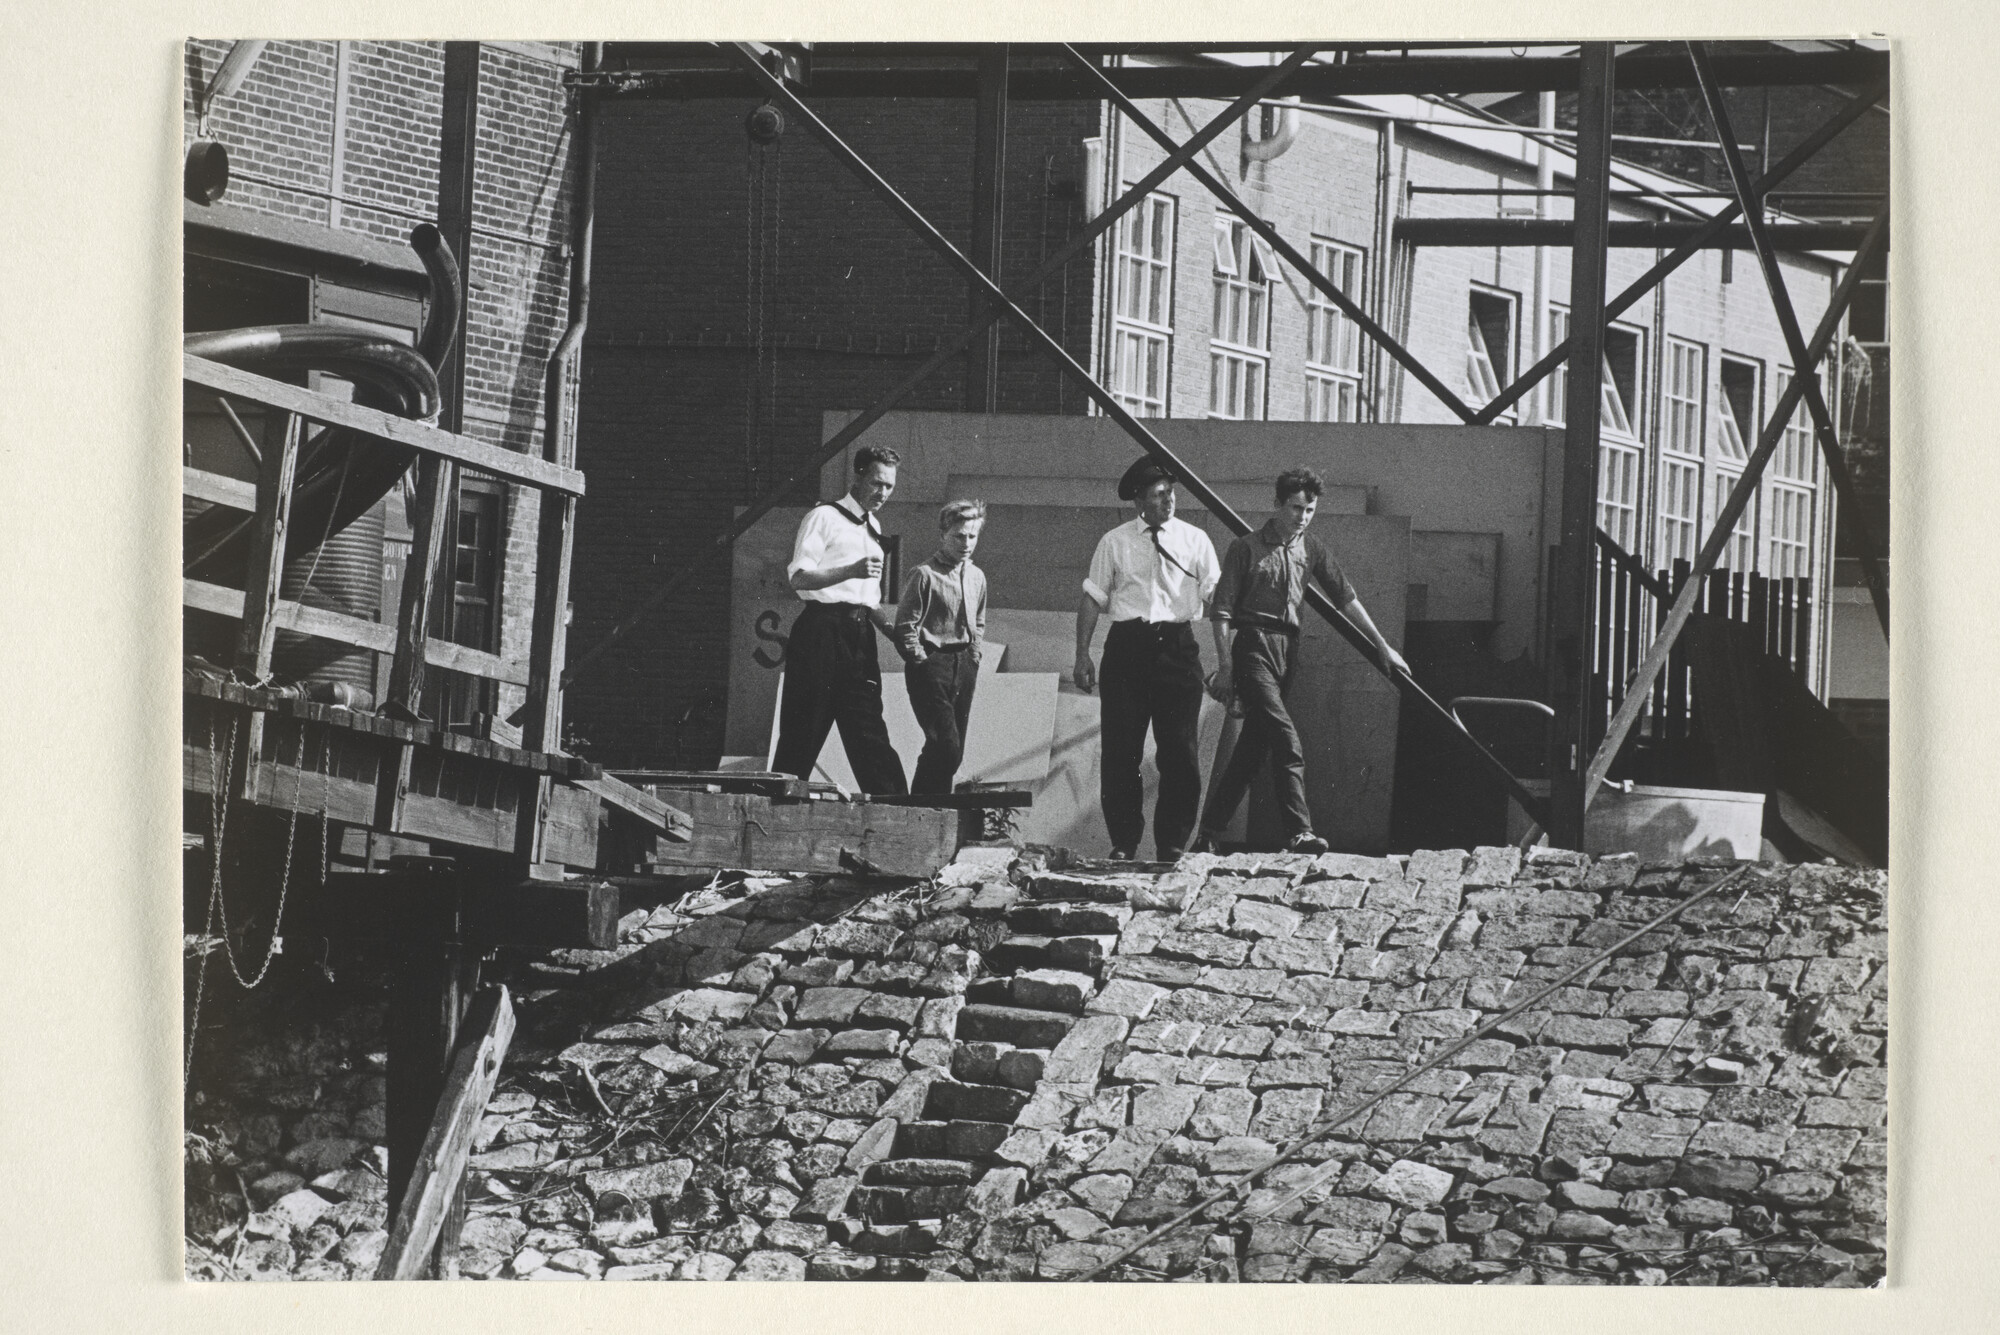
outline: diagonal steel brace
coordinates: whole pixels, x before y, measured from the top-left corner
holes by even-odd
[[[1885,640],[1890,634],[1889,591],[1879,560],[1881,546],[1854,491],[1852,480],[1823,394],[1816,362],[1808,364],[1797,316],[1765,226],[1762,194],[1750,179],[1736,143],[1729,139],[1730,123],[1706,48],[1699,42],[1686,43],[1699,86],[1712,119],[1723,140],[1722,149],[1738,202],[1795,369],[1794,379],[1805,379],[1804,395],[1827,468],[1859,546],[1861,564]]]
[[[586,665],[601,656],[694,577],[706,560],[725,550],[780,503],[793,487],[820,469],[971,343],[1004,312],[989,304],[959,336],[945,344],[862,413],[837,432],[809,463],[755,501],[710,547],[677,570],[586,651],[571,658],[561,680],[566,688]],[[1032,287],[1061,272],[1064,267],[1177,170],[1193,160],[1201,150],[1277,88],[1314,54],[1315,48],[1301,46],[1178,151],[1168,157],[1090,221],[1031,276],[1026,285]],[[519,723],[524,711],[517,711],[508,721]]]
[[[731,49],[741,66],[792,113],[961,275],[1020,328],[1030,341],[1079,382],[1089,396],[1152,457],[1182,481],[1236,535],[1248,534],[1250,527],[1235,511],[1131,413],[988,276],[944,236],[780,80],[765,70],[752,53],[739,46]],[[1317,587],[1308,587],[1307,600],[1320,615],[1402,691],[1471,746],[1505,784],[1511,795],[1538,819],[1545,815],[1546,802],[1532,792],[1413,678],[1376,657],[1372,644]]]
[[[1196,161],[1189,161],[1184,169],[1297,270],[1299,274],[1356,323],[1358,327],[1464,421],[1471,424],[1476,413],[1417,358],[1277,232],[1273,226],[1253,212],[1209,170]],[[1170,154],[1181,148],[1094,64],[1083,57],[1069,44],[1061,48],[1066,57],[1097,82],[1102,92],[1139,128]]]
[[[1627,310],[1732,223],[1740,212],[1740,205],[1732,202],[1702,224],[1693,235],[1666,255],[1606,305],[1604,318],[1607,322]],[[1886,78],[1868,87],[1814,133],[1759,177],[1754,188],[1761,193],[1781,183],[1875,104],[1889,90]],[[1567,339],[1549,351],[1474,416],[1472,424],[1488,424],[1520,400],[1539,383],[1567,361],[1572,341]]]
[[[1686,583],[1682,586],[1623,696],[1584,777],[1583,800],[1586,810],[1645,705],[1668,654],[1701,595],[1707,574],[1715,567],[1737,521],[1755,491],[1764,468],[1788,426],[1810,379],[1806,374],[1796,374],[1777,402],[1760,438],[1707,536]],[[1856,291],[1863,266],[1886,239],[1889,214],[1885,203],[1835,293],[1799,365],[1816,368]]]

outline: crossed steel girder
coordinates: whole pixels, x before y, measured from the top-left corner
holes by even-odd
[[[1310,283],[1464,421],[1471,422],[1475,412],[1419,360],[1304,257],[1267,222],[1252,211],[1211,172],[1197,161],[1190,160],[1184,169],[1278,253]],[[1069,46],[1062,47],[1066,57],[1098,82],[1100,91],[1140,129],[1170,154],[1178,152],[1180,147],[1098,68]]]
[[[1890,633],[1889,590],[1879,563],[1880,545],[1856,496],[1820,382],[1816,359],[1809,370],[1797,316],[1782,275],[1763,214],[1762,198],[1751,181],[1736,145],[1728,137],[1732,130],[1706,46],[1690,41],[1687,46],[1708,111],[1723,139],[1722,152],[1794,367],[1794,380],[1805,379],[1804,395],[1826,465],[1860,548],[1860,560],[1885,640]]]
[[[1617,708],[1602,743],[1585,771],[1584,802],[1586,810],[1643,709],[1669,652],[1700,597],[1705,577],[1715,567],[1736,523],[1754,493],[1763,470],[1784,433],[1836,331],[1859,286],[1861,272],[1886,239],[1889,214],[1886,202],[1837,288],[1785,391],[1780,395],[1756,447],[1736,481],[1694,563],[1690,576],[1678,593]]]
[[[810,463],[756,500],[707,550],[674,573],[585,652],[571,659],[561,679],[568,686],[583,667],[602,655],[695,576],[705,561],[725,550],[780,503],[804,478],[816,473],[932,375],[966,349],[1004,313],[1000,307],[988,304],[957,338],[945,344],[873,404],[829,439]],[[1048,258],[1027,284],[1031,288],[1054,276],[1171,175],[1284,82],[1313,54],[1313,47],[1300,47],[1285,61],[1270,70],[1212,122],[1087,223],[1078,234]]]
[[[1237,536],[1251,532],[1250,525],[1112,395],[1051,336],[881,176],[829,126],[747,50],[733,46],[738,62],[874,191],[953,268],[1061,368],[1077,380],[1085,391],[1142,449],[1182,481]],[[1374,646],[1320,589],[1308,586],[1305,597],[1314,610],[1406,695],[1454,732],[1483,759],[1530,814],[1540,817],[1545,805],[1450,713],[1406,672],[1398,671],[1375,654]]]

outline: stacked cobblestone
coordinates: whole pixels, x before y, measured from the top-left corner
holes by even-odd
[[[540,1278],[1061,1279],[1119,1260],[1107,1278],[1177,1280],[1856,1285],[1879,1280],[1884,1261],[1885,959],[1882,875],[1836,868],[1760,866],[1413,1080],[1415,1067],[1711,883],[1729,866],[1644,867],[1631,859],[1479,848],[1398,857],[1190,857],[1171,870],[1051,866],[1049,857],[972,849],[931,884],[890,892],[841,881],[767,883],[629,916],[617,951],[570,953],[532,967],[509,1077],[479,1134],[462,1266],[470,1276]],[[1227,1193],[1179,1230],[1147,1242],[1154,1229],[1220,1189]],[[1363,1116],[1332,1119],[1393,1085]]]

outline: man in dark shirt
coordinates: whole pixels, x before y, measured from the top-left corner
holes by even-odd
[[[1260,764],[1270,758],[1287,837],[1286,851],[1321,853],[1329,846],[1312,832],[1304,785],[1304,757],[1299,735],[1284,703],[1300,631],[1299,613],[1309,578],[1316,578],[1336,606],[1372,641],[1384,662],[1407,673],[1407,664],[1376,627],[1341,570],[1322,544],[1306,535],[1324,486],[1312,471],[1295,468],[1278,476],[1275,487],[1277,513],[1257,532],[1234,540],[1225,556],[1210,612],[1220,666],[1211,684],[1211,692],[1226,704],[1233,693],[1244,714],[1238,741],[1221,774],[1212,783],[1196,848],[1212,850],[1231,820]]]

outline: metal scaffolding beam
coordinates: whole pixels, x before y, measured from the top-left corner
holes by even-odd
[[[1567,219],[1488,218],[1402,218],[1394,224],[1394,237],[1399,242],[1428,247],[1569,247],[1573,242],[1576,225]],[[1750,228],[1740,225],[1713,227],[1707,221],[1677,220],[1615,220],[1608,225],[1608,244],[1613,248],[1655,249],[1685,245],[1703,249],[1753,250],[1756,246]],[[1865,225],[1806,222],[1765,225],[1764,231],[1774,249],[1793,252],[1813,250],[1851,251],[1868,231]]]
[[[1556,712],[1550,731],[1548,833],[1556,846],[1582,850],[1587,803],[1581,752],[1588,745],[1596,517],[1608,246],[1611,132],[1614,84],[1612,43],[1590,43],[1583,48],[1583,83],[1577,105],[1575,232],[1570,285],[1572,317],[1571,351],[1567,370],[1559,545],[1550,603],[1547,673],[1548,699]]]
[[[979,60],[972,166],[973,191],[970,246],[973,258],[990,278],[1000,278],[1005,200],[1004,188],[1009,52],[1004,43],[982,49]],[[999,331],[996,323],[987,323],[975,339],[968,358],[966,385],[967,411],[991,414],[997,410],[997,385],[999,362]],[[985,304],[973,293],[971,319],[978,320]]]
[[[1856,495],[1814,362],[1808,362],[1796,312],[1777,262],[1771,228],[1763,219],[1763,203],[1734,144],[1725,142],[1724,157],[1795,370],[1794,381],[1804,381],[1804,395],[1826,465],[1860,550],[1861,564],[1885,640],[1889,637],[1889,589],[1880,562],[1881,548]],[[1688,48],[1710,116],[1724,136],[1729,132],[1729,121],[1711,58],[1701,43],[1689,42]]]
[[[564,687],[571,683],[584,667],[605,653],[688,582],[710,558],[726,550],[806,478],[812,476],[937,371],[969,347],[976,337],[1003,316],[1002,309],[974,296],[981,313],[957,338],[946,342],[924,362],[826,442],[810,463],[756,500],[708,549],[671,575],[585,652],[572,658],[561,679]],[[1206,146],[1276,89],[1314,53],[1311,47],[1301,47],[1279,65],[1266,70],[1262,80],[1089,222],[1022,285],[1028,291],[1057,274],[1163,182],[1191,162]]]
[[[1581,60],[1573,56],[1519,57],[1497,55],[1486,57],[1390,57],[1353,55],[1341,63],[1309,66],[1290,91],[1312,101],[1355,95],[1575,91],[1581,86]],[[895,46],[880,47],[879,63],[848,65],[819,62],[811,71],[807,88],[815,98],[975,98],[978,94],[979,76],[971,58],[949,62],[927,55],[920,64],[898,62]],[[1722,56],[1715,63],[1726,85],[1862,85],[1888,75],[1888,52],[1856,48],[1821,52],[1776,51]],[[574,82],[620,99],[765,96],[766,89],[745,73],[682,57],[675,68],[626,68],[571,76]],[[1188,98],[1231,100],[1253,85],[1266,67],[1219,62],[1199,65],[1125,66],[1112,74],[1124,95],[1139,99]],[[1007,92],[1011,100],[1085,100],[1099,97],[1095,84],[1071,69],[1019,65],[1009,72]],[[1619,61],[1619,83],[1636,88],[1694,87],[1688,64],[1678,53],[1640,52]],[[1024,58],[1039,54],[1034,46],[1017,48]]]
[[[1471,421],[1475,411],[1379,324],[1270,225],[1250,209],[1198,160],[1191,159],[1184,169],[1270,246],[1365,333],[1464,421]],[[1096,77],[1105,96],[1133,123],[1171,155],[1181,148],[1097,68],[1071,49],[1064,50],[1079,67]]]
[[[1583,795],[1587,807],[1649,699],[1652,685],[1665,665],[1668,654],[1704,590],[1707,574],[1715,568],[1738,520],[1756,489],[1763,470],[1782,437],[1816,367],[1825,354],[1859,285],[1861,273],[1886,238],[1889,214],[1886,203],[1834,294],[1790,384],[1780,396],[1753,451],[1714,522],[1689,574],[1619,703],[1602,742],[1585,775]]]
[[[1248,523],[1131,413],[1031,317],[1008,296],[780,80],[766,72],[749,51],[734,46],[739,62],[765,85],[766,92],[783,104],[969,283],[1021,329],[1022,333],[1082,386],[1087,394],[1147,453],[1177,477],[1214,515],[1239,536],[1251,532]],[[1372,643],[1317,587],[1308,587],[1307,600],[1317,613],[1408,697],[1449,727],[1484,761],[1528,811],[1539,815],[1544,804],[1446,709],[1407,673],[1399,671],[1375,656]]]
[[[1873,106],[1889,89],[1885,78],[1865,90],[1758,179],[1757,187],[1763,191],[1783,181]],[[1568,340],[1552,349],[1475,415],[1475,424],[1488,424],[1515,404],[1558,367],[1568,355],[1570,345]],[[1682,243],[1606,305],[1606,320],[1615,319],[1699,251],[1700,247],[1693,239]],[[1702,238],[1729,225],[1742,211],[1733,201],[1712,218],[1698,227],[1695,235]]]

